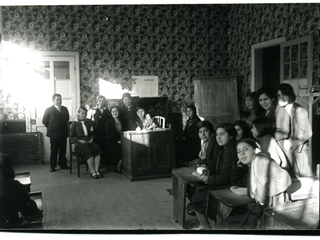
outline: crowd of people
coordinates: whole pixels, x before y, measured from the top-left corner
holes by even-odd
[[[214,189],[215,187],[234,186],[247,188],[247,196],[253,200],[245,209],[237,209],[237,214],[232,214],[217,226],[224,229],[257,228],[264,207],[270,207],[289,203],[291,200],[286,191],[294,178],[314,176],[309,158],[309,145],[308,141],[311,137],[312,133],[307,110],[295,102],[296,98],[294,91],[291,85],[283,83],[276,89],[269,87],[263,87],[257,91],[246,96],[246,105],[249,111],[238,120],[233,123],[222,123],[214,129],[211,123],[205,120],[194,124],[193,135],[197,134],[201,145],[193,144],[195,150],[197,146],[198,156],[194,159],[190,159],[186,165],[196,167],[197,171],[193,172],[200,182],[188,188],[188,195],[189,202],[186,208],[186,212],[197,216],[203,229],[211,229],[210,221],[216,221],[209,217],[215,214],[206,213],[208,194],[208,189]],[[190,123],[196,116],[189,114]],[[185,130],[184,134],[191,134]],[[177,154],[178,161],[181,154]],[[247,217],[253,213],[254,217]]]
[[[291,184],[293,178],[313,176],[309,158],[309,150],[308,141],[312,135],[312,130],[309,122],[307,110],[295,102],[296,98],[292,86],[284,83],[275,90],[270,87],[263,87],[257,91],[248,95],[245,102],[249,112],[233,123],[221,123],[215,128],[209,121],[200,119],[197,115],[196,107],[192,105],[187,106],[186,111],[188,118],[184,131],[183,138],[176,141],[176,155],[177,167],[185,166],[194,166],[198,168],[193,174],[199,179],[198,183],[188,189],[188,195],[189,203],[186,208],[187,213],[197,216],[203,229],[211,229],[210,220],[206,213],[208,190],[215,187],[230,186],[237,186],[247,188],[248,195],[253,201],[250,206],[250,210],[255,209],[255,218],[242,218],[248,210],[240,211],[240,215],[235,214],[221,222],[224,228],[255,228],[259,221],[259,217],[265,207],[288,203],[290,199],[286,191]],[[75,144],[75,150],[88,164],[92,179],[98,179],[103,177],[100,171],[101,166],[108,167],[114,165],[114,171],[121,174],[122,157],[120,131],[151,129],[156,126],[145,109],[132,103],[130,94],[126,93],[122,96],[122,104],[108,108],[107,99],[103,96],[98,96],[95,110],[88,106],[78,108],[78,116],[70,126],[68,109],[62,106],[61,94],[56,94],[52,96],[53,105],[44,112],[43,123],[47,128],[47,135],[50,139],[51,148],[50,159],[50,172],[54,172],[58,163],[61,169],[70,169],[65,158],[67,137]],[[42,216],[35,204],[24,190],[22,185],[15,181],[11,158],[1,154],[0,159],[0,224],[15,223],[20,221],[17,216],[20,211],[26,218],[34,216]],[[13,202],[20,200],[25,200],[23,204]],[[18,193],[11,193],[16,189]]]

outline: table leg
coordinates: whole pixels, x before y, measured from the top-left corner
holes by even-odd
[[[172,179],[172,185],[173,205],[173,219],[175,223],[183,229],[185,228],[185,214],[186,196],[187,184],[178,177],[173,174]]]

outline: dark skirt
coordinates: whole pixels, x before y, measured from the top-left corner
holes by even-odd
[[[122,151],[121,144],[120,144],[115,141],[107,141],[106,144],[107,155],[108,163],[111,164],[116,163],[120,160],[122,159]]]
[[[100,155],[102,152],[101,148],[95,143],[94,142],[90,144],[77,144],[75,147],[75,151],[80,155],[82,159],[87,160],[92,157],[94,157]]]

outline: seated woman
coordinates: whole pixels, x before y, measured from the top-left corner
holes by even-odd
[[[131,126],[131,129],[136,129],[136,131],[139,131],[144,129],[147,130],[151,130],[156,127],[152,120],[151,116],[145,112],[144,108],[143,108],[139,106],[137,107],[136,108],[136,115],[134,119],[133,120],[133,126]]]
[[[28,193],[23,185],[18,181],[14,180],[15,176],[14,171],[12,167],[12,159],[7,155],[0,153],[0,228],[13,227],[22,224],[37,220],[40,221],[43,217],[42,211],[38,208],[36,203],[29,197]],[[19,219],[19,212],[24,217]]]
[[[179,163],[188,165],[189,161],[191,161],[197,158],[201,147],[201,141],[198,135],[197,126],[197,124],[202,120],[197,116],[196,111],[196,107],[193,105],[188,105],[186,109],[186,113],[188,117],[188,119],[184,130],[182,139],[178,140],[176,144],[176,152],[177,150],[176,162]]]
[[[237,120],[239,121],[235,121],[233,124],[236,130],[237,130],[237,134],[236,139],[237,141],[244,138],[250,138],[251,136],[251,132],[249,126],[246,122],[242,120]]]
[[[220,229],[257,229],[259,220],[263,213],[263,209],[266,207],[271,207],[290,202],[286,191],[291,184],[291,179],[288,173],[283,169],[273,160],[262,153],[260,153],[260,148],[257,142],[252,139],[241,139],[237,144],[237,155],[242,164],[249,166],[248,197],[254,200],[247,206],[248,211],[244,214],[230,217],[220,222],[217,227]]]
[[[206,158],[202,158],[199,162],[199,166],[200,165],[204,164],[205,170],[201,173],[195,172],[193,173],[202,183],[196,185],[195,192],[191,199],[191,203],[188,204],[187,209],[190,212],[195,211],[196,214],[201,224],[204,229],[211,229],[207,218],[205,214],[207,200],[208,188],[211,187],[226,186],[230,184],[232,168],[233,163],[237,162],[236,147],[236,140],[235,140],[237,133],[233,125],[229,123],[222,123],[217,127],[216,134],[216,141],[219,146],[218,150],[216,147],[213,153],[213,157],[211,158],[209,163],[207,163]],[[203,127],[199,129],[199,137],[203,139],[208,138],[213,136],[213,134],[210,135],[206,128]],[[201,127],[201,121],[198,125]]]
[[[284,152],[277,142],[274,137],[273,138],[276,129],[273,124],[272,120],[267,117],[263,117],[265,118],[259,118],[254,121],[253,122],[252,133],[254,138],[257,140],[261,147],[261,152],[265,153],[268,157],[273,159],[279,166],[289,171],[293,178],[294,175],[286,156]]]
[[[121,169],[122,161],[122,152],[120,136],[120,132],[128,130],[124,128],[125,124],[123,120],[120,116],[118,107],[115,106],[111,107],[110,112],[112,117],[106,122],[105,129],[106,137],[105,135],[106,140],[106,144],[107,154],[110,162],[116,163],[116,167],[114,171],[120,174],[122,173]]]
[[[93,142],[94,136],[93,121],[86,119],[87,113],[87,109],[84,107],[80,107],[78,110],[78,118],[71,124],[70,131],[70,135],[69,137],[71,141],[75,143],[75,151],[80,155],[82,159],[86,160],[90,169],[92,179],[97,179],[103,177],[99,171],[100,160],[100,156],[102,152],[101,148],[95,143]]]

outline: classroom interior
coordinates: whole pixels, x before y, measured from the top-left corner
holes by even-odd
[[[63,103],[70,111],[70,120],[75,120],[77,108],[88,103],[95,107],[97,95],[103,95],[113,104],[118,102],[123,92],[132,91],[134,76],[156,76],[158,96],[148,96],[144,99],[151,107],[160,106],[175,139],[181,137],[186,120],[185,107],[195,103],[200,117],[210,120],[216,126],[222,119],[231,123],[239,118],[245,109],[245,96],[248,92],[257,90],[262,86],[271,86],[275,88],[283,81],[292,84],[300,102],[309,112],[313,130],[311,159],[313,171],[316,175],[320,154],[318,147],[320,140],[320,104],[318,100],[320,75],[320,3],[283,3],[278,4],[206,4],[140,5],[96,5],[0,6],[0,94],[0,118],[2,139],[10,134],[11,151],[17,150],[15,172],[30,172],[31,191],[41,191],[44,214],[43,225],[24,230],[52,232],[99,231],[112,233],[154,231],[175,233],[184,232],[198,232],[200,224],[195,216],[185,215],[183,228],[173,220],[174,197],[167,190],[172,189],[171,169],[175,167],[173,160],[168,171],[150,176],[139,176],[135,180],[133,173],[120,174],[102,169],[104,177],[96,181],[90,178],[90,174],[82,164],[79,178],[75,165],[72,174],[67,170],[58,170],[54,173],[49,172],[49,159],[50,147],[41,118],[46,107],[52,105],[51,96],[54,91],[63,95]],[[283,56],[285,47],[295,45],[302,46],[307,43],[305,59],[298,61],[298,76],[292,77],[293,73],[287,73]],[[204,96],[198,93],[203,81],[211,83],[201,88],[210,87]],[[218,120],[211,116],[227,109],[228,115]],[[69,80],[59,81],[59,77],[52,78],[52,74],[60,74],[60,78]],[[210,102],[209,97],[216,99]],[[34,65],[40,62],[44,65]]]

